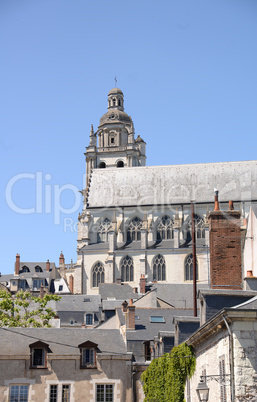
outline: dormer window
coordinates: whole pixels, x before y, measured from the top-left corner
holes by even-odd
[[[86,341],[78,346],[80,349],[81,358],[80,361],[80,366],[82,369],[89,368],[96,368],[96,360],[97,344],[94,343],[90,341]]]
[[[35,268],[35,272],[43,272],[42,268],[40,266],[36,266]]]
[[[27,266],[23,266],[21,270],[21,273],[26,273],[30,272],[29,268]]]
[[[93,314],[89,313],[87,313],[85,319],[86,317],[86,325],[88,326],[92,326],[93,324]]]
[[[47,368],[47,352],[50,352],[49,345],[43,342],[39,341],[29,345],[30,349],[30,368],[37,368],[35,369],[43,368]]]

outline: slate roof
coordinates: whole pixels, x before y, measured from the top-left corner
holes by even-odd
[[[166,302],[178,308],[193,308],[193,283],[185,284],[168,284],[154,283],[148,287],[151,290],[157,289],[157,297]],[[203,284],[197,284],[197,287],[204,290],[210,286]]]
[[[80,356],[80,352],[78,345],[89,340],[97,344],[100,351],[103,353],[126,354],[126,347],[119,330],[109,330],[103,329],[100,331],[96,329],[64,328],[0,328],[1,340],[2,345],[5,345],[2,351],[2,356],[19,356],[30,355],[29,345],[39,340],[49,344],[49,347],[54,355],[63,355],[67,356],[72,355]]]
[[[235,201],[240,201],[245,193],[249,191],[252,200],[257,200],[257,161],[241,161],[237,162],[227,162],[162,166],[132,167],[120,169],[114,169],[110,168],[102,169],[93,169],[91,176],[91,181],[87,201],[88,208],[120,206],[151,205],[164,205],[188,203],[194,198],[198,202],[208,202],[212,201],[214,188],[219,189],[219,197],[220,201],[228,201],[231,199]],[[244,176],[244,180],[240,179]]]
[[[132,287],[130,285],[126,284],[100,283],[99,286],[99,294],[101,295],[101,299],[104,300],[108,300],[108,298],[115,298],[115,300],[121,300],[122,302],[125,300],[133,299],[137,299],[141,296],[134,292]]]
[[[127,329],[126,334],[127,341],[138,340],[153,340],[155,336],[157,336],[159,332],[167,332],[174,331],[173,317],[178,316],[193,316],[193,309],[174,309],[152,308],[135,308],[135,315],[140,318],[135,320],[136,324],[135,330],[131,330]],[[156,323],[150,322],[150,316],[162,316],[166,319],[164,323]],[[121,309],[117,309],[117,312],[121,325],[125,325],[125,315],[123,314]]]
[[[253,310],[257,310],[257,296],[254,297],[238,305],[231,307],[235,309],[245,310],[249,310],[249,309]]]

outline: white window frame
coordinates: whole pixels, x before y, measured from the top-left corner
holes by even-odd
[[[123,402],[121,399],[120,392],[120,388],[121,380],[117,380],[105,378],[101,379],[99,379],[90,381],[90,383],[93,387],[93,389],[94,390],[90,391],[91,397],[90,402],[96,402],[96,397],[97,385],[102,385],[104,384],[109,385],[113,385],[113,402]]]
[[[46,396],[44,400],[44,402],[49,402],[50,400],[50,386],[53,385],[57,385],[57,402],[62,402],[62,393],[63,385],[69,385],[70,392],[69,397],[69,402],[75,402],[74,393],[75,390],[74,387],[75,382],[73,381],[59,381],[59,382],[56,380],[47,380],[46,383],[47,387],[46,388]]]

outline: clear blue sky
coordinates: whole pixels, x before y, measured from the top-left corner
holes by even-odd
[[[67,261],[76,260],[76,231],[64,227],[64,218],[76,221],[82,205],[76,207],[74,213],[61,213],[59,223],[55,222],[57,190],[63,186],[61,205],[67,209],[72,207],[77,198],[71,189],[82,189],[85,169],[84,151],[88,143],[91,122],[97,128],[101,115],[106,112],[108,91],[113,87],[115,74],[125,97],[125,110],[133,119],[136,131],[147,143],[147,165],[176,164],[256,159],[257,139],[257,0],[133,0],[127,1],[101,0],[0,0],[0,75],[1,79],[0,104],[1,222],[1,273],[12,273],[16,252],[21,254],[21,261],[52,261],[58,263],[59,252],[63,251]],[[33,213],[22,214],[6,201],[6,193],[11,190],[12,204],[21,209],[34,209]]]

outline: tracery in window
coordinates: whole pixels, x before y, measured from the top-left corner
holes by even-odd
[[[186,281],[190,281],[193,280],[193,255],[192,253],[188,255],[187,255],[184,262],[185,275],[185,279]],[[196,258],[196,280],[198,280],[198,262]]]
[[[160,254],[159,254],[154,258],[153,263],[153,281],[165,281],[166,279],[166,267],[165,258]]]
[[[126,256],[122,259],[121,264],[121,281],[124,282],[132,282],[134,279],[134,273],[133,260],[130,256]]]
[[[111,223],[109,220],[110,219],[105,218],[99,225],[97,229],[97,243],[103,243],[108,241],[108,231],[110,227]]]
[[[165,215],[164,218],[163,216],[157,227],[157,239],[158,241],[163,240],[173,239],[174,236],[173,231],[173,221],[169,216]]]
[[[205,224],[204,219],[200,216],[196,214],[195,215],[195,233],[196,239],[204,239],[205,237]],[[191,218],[190,221],[188,223],[188,229],[190,232],[191,235],[192,231],[192,223]]]
[[[142,220],[137,217],[133,218],[128,227],[127,232],[127,240],[128,242],[141,240],[141,236]]]
[[[99,285],[99,283],[104,283],[105,277],[105,272],[103,264],[101,262],[97,262],[93,267],[92,272],[92,279],[93,287],[98,287]]]

